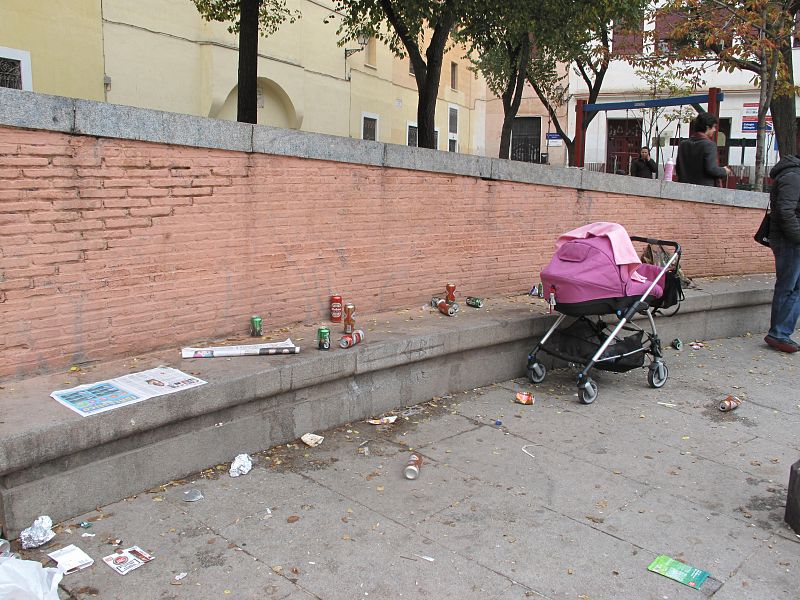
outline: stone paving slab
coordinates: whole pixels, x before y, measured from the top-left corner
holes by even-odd
[[[555,371],[538,387],[519,379],[429,401],[411,409],[396,409],[397,423],[385,427],[355,421],[322,433],[326,440],[316,449],[295,442],[256,453],[251,473],[230,479],[226,465],[210,465],[206,471],[94,511],[57,527],[58,535],[46,548],[23,552],[28,557],[46,561],[44,553],[73,542],[95,557],[96,565],[63,579],[61,597],[66,600],[142,598],[339,600],[359,598],[570,599],[695,600],[699,598],[796,600],[800,583],[800,537],[782,523],[789,466],[798,456],[796,382],[791,376],[796,365],[777,353],[765,352],[761,336],[709,341],[707,349],[670,355],[671,377],[662,390],[648,389],[640,372],[599,375],[601,395],[591,407],[578,404],[571,370]],[[699,592],[647,571],[648,564],[662,552],[709,571],[712,577]],[[99,560],[115,549],[107,541],[117,538],[155,553],[156,560],[121,578]],[[732,386],[746,401],[735,412],[723,414],[714,409],[714,397]],[[401,472],[411,447],[425,457],[419,480],[405,481]],[[760,356],[752,373],[720,383],[713,374],[748,364]],[[533,407],[514,404],[514,392],[525,389],[537,395]],[[200,488],[205,498],[197,503],[183,502],[183,490]],[[81,519],[95,519],[87,539],[75,525]],[[189,573],[179,586],[172,580],[180,571]],[[369,456],[356,451],[368,439]]]

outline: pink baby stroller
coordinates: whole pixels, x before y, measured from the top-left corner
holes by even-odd
[[[668,374],[653,316],[654,311],[677,305],[683,298],[677,271],[681,255],[681,246],[676,242],[640,237],[629,237],[620,225],[609,223],[595,223],[572,231],[560,237],[552,261],[540,272],[543,292],[560,315],[528,356],[528,376],[533,383],[543,382],[547,368],[536,358],[540,351],[583,368],[577,378],[579,400],[586,405],[594,402],[598,394],[598,386],[588,375],[592,367],[617,373],[644,367],[645,356],[649,356],[648,383],[652,388],[660,388],[667,382]],[[640,263],[631,240],[675,249],[665,264],[659,266]],[[631,320],[638,313],[646,315],[651,329],[648,333]],[[578,317],[570,325],[554,335],[566,317]],[[611,315],[619,321],[614,325],[607,325],[601,315]],[[622,331],[631,332],[623,337]]]

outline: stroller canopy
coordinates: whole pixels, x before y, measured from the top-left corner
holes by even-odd
[[[551,261],[540,273],[546,295],[554,287],[556,304],[578,304],[604,299],[619,299],[640,297],[662,270],[657,267],[640,263],[629,237],[621,225],[600,223],[575,230],[559,238],[556,252]],[[598,236],[587,232],[579,236],[571,235],[596,225],[602,225],[601,229],[608,229],[607,225],[615,225],[613,238],[603,233]],[[663,280],[650,293],[651,297],[660,298],[663,293]],[[624,239],[620,238],[619,229],[624,235]],[[624,250],[615,252],[615,246]]]

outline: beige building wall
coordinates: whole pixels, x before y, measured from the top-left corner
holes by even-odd
[[[0,11],[0,46],[30,51],[34,91],[231,120],[236,119],[238,55],[238,36],[227,31],[227,24],[209,23],[201,18],[191,0],[2,0]],[[288,0],[289,9],[301,11],[302,19],[282,25],[277,33],[259,42],[259,124],[361,138],[364,117],[377,119],[377,140],[406,145],[410,126],[417,123],[417,91],[414,77],[409,72],[409,60],[394,57],[387,47],[376,41],[345,59],[345,48],[338,46],[337,25],[329,0]],[[439,150],[446,151],[451,145],[462,153],[497,156],[502,120],[502,104],[491,96],[482,78],[476,78],[462,48],[451,48],[445,55],[435,116]],[[519,115],[541,115],[546,128],[546,114],[535,99],[526,98]],[[449,131],[450,109],[458,112],[456,132]],[[451,82],[451,64],[456,64],[456,82]],[[357,42],[349,42],[346,48],[359,49]]]
[[[31,86],[23,82],[23,89],[44,93],[96,100],[104,100],[101,0],[1,0],[0,5],[0,56],[23,61],[23,69],[29,68]]]

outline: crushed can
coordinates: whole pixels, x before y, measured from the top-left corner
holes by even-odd
[[[470,297],[465,298],[465,303],[469,306],[475,308],[482,308],[484,304],[483,299],[476,297]]]
[[[406,479],[412,480],[417,479],[419,475],[422,462],[422,457],[418,454],[412,453],[409,458],[406,466],[404,469],[404,475]]]
[[[457,304],[449,305],[445,299],[442,298],[438,300],[437,307],[439,311],[443,314],[447,316],[454,316],[458,310]]]
[[[530,392],[526,391],[516,392],[515,402],[519,404],[528,405],[533,405],[535,400],[534,395]]]
[[[364,338],[364,334],[363,330],[355,330],[350,334],[346,334],[340,339],[339,344],[341,348],[349,348],[361,342]]]
[[[735,396],[730,395],[720,402],[719,406],[719,410],[723,412],[729,412],[734,410],[739,407],[742,403],[741,399]]]

